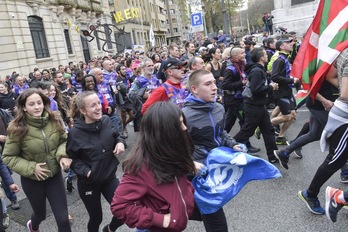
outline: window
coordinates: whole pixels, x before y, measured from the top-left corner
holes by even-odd
[[[110,31],[108,26],[106,25],[104,25],[105,37],[108,49],[112,49],[113,45],[112,47],[111,36],[111,31]]]
[[[68,29],[64,29],[64,34],[66,42],[68,53],[69,54],[73,54],[73,52],[70,39],[69,31]]]
[[[37,59],[49,57],[49,52],[48,48],[47,41],[43,25],[42,18],[35,16],[29,16],[28,19],[31,36],[33,41],[35,54]]]
[[[100,50],[101,50],[100,42],[98,32],[99,31],[95,30],[93,31],[94,35],[95,39],[96,37],[97,49]]]
[[[173,32],[176,33],[178,32],[178,28],[173,28]]]
[[[175,10],[174,9],[170,9],[170,13],[173,14],[175,14]]]
[[[295,5],[303,4],[306,3],[315,1],[313,0],[291,0],[291,4],[292,6]]]

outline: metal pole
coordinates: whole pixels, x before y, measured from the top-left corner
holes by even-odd
[[[201,6],[202,10],[203,23],[205,36],[209,36],[207,34],[206,22],[205,17],[205,6],[203,1]]]
[[[226,13],[225,2],[226,1],[222,0],[222,9],[223,15],[224,25],[224,29],[225,33],[229,34],[228,23]]]

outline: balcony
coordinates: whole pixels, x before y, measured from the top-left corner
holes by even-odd
[[[75,0],[57,0],[57,4],[59,5],[63,5],[65,8],[71,8],[76,6],[76,4]]]
[[[96,0],[92,0],[91,3],[92,9],[95,13],[96,11],[96,14],[100,14],[103,13],[103,9],[102,9],[100,1]]]
[[[76,8],[79,9],[83,10],[84,11],[88,11],[92,10],[92,8],[89,0],[76,0]]]

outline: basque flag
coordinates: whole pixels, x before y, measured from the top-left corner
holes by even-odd
[[[290,75],[300,79],[304,88],[304,89],[309,90],[310,95],[314,100],[320,88],[324,79],[332,64],[343,50],[348,47],[348,0],[320,0],[316,14],[302,42],[301,46],[293,64]]]
[[[194,195],[196,203],[202,214],[210,214],[215,212],[225,205],[229,201],[238,194],[241,189],[251,180],[258,180],[271,179],[281,177],[281,174],[277,168],[266,160],[252,156],[242,152],[237,152],[230,148],[226,147],[219,147],[211,150],[205,162],[205,165],[208,169],[207,174],[203,176],[196,176],[192,181],[193,187],[196,189]]]

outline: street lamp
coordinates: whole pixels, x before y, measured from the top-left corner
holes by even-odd
[[[226,1],[222,0],[222,9],[224,24],[224,29],[225,33],[230,34],[228,28],[228,23],[226,13],[225,2]]]
[[[207,33],[206,23],[205,20],[206,22],[205,17],[205,5],[203,1],[201,4],[202,11],[203,23],[205,36],[208,36]]]

